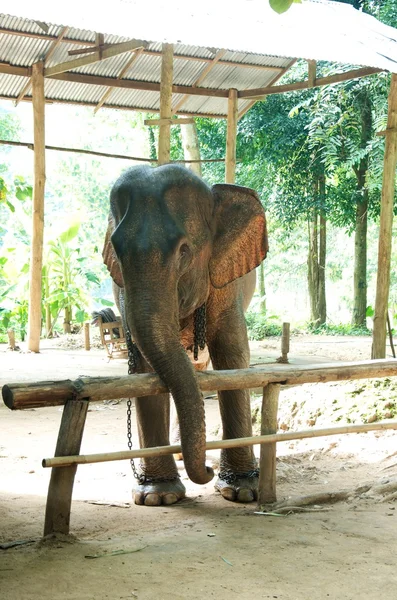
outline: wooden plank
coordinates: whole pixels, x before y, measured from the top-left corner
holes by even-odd
[[[211,450],[251,446],[262,444],[272,444],[289,441],[336,435],[374,431],[397,430],[397,420],[366,424],[335,426],[326,428],[305,430],[297,432],[291,432],[261,436],[212,441],[206,443],[206,450]],[[66,468],[72,465],[86,464],[143,458],[173,454],[179,454],[181,451],[181,445],[173,445],[171,446],[166,446],[114,452],[93,454],[89,455],[73,455],[54,458],[44,458],[41,465],[45,468],[54,467],[59,467]]]
[[[211,63],[206,66],[198,78],[193,84],[193,86],[199,86],[208,74],[216,65],[219,62],[226,52],[227,51],[223,49],[218,51]],[[173,109],[173,113],[175,113],[184,105],[187,100],[189,96],[185,94],[182,98]]]
[[[75,73],[61,73],[57,75],[54,75],[51,79],[87,84],[127,89],[160,92],[160,84],[156,83],[129,79],[118,80],[117,78],[112,78]],[[228,98],[229,90],[221,90],[210,88],[193,87],[178,85],[172,85],[172,91],[176,94],[186,94],[213,97]]]
[[[45,163],[45,105],[44,92],[43,61],[33,65],[32,78],[33,111],[34,125],[34,178],[32,208],[32,232],[30,262],[29,291],[28,328],[27,338],[28,342],[28,349],[33,352],[39,352],[40,340],[41,322],[42,273],[43,251],[44,219]]]
[[[22,67],[20,67],[5,63],[1,63],[0,66],[0,73],[5,74],[14,75],[22,77],[31,77],[32,73],[32,68]]]
[[[90,64],[113,57],[126,52],[146,46],[148,44],[142,40],[131,40],[131,41],[114,44],[102,51],[58,64],[52,67],[45,69],[44,74],[45,77],[50,77]]]
[[[150,119],[144,120],[144,124],[148,126],[158,126],[164,124],[174,125],[178,125],[191,124],[195,122],[193,118],[163,118],[159,119]]]
[[[160,90],[160,122],[159,129],[158,152],[158,164],[161,165],[168,163],[170,160],[170,121],[172,114],[172,100],[173,78],[173,44],[163,44],[162,53],[161,79]]]
[[[144,49],[142,48],[136,51],[135,51],[121,71],[117,79],[122,79],[126,74],[134,63],[141,55]],[[111,87],[109,87],[102,96],[94,110],[94,115],[98,111],[109,98],[112,94],[115,89]]]
[[[317,61],[313,60],[308,60],[308,78],[309,88],[315,87],[316,83],[316,81]]]
[[[281,93],[300,90],[309,88],[309,80],[278,86],[271,86],[264,88],[252,89],[244,90],[239,92],[239,98],[251,98],[260,99],[265,97],[270,94]],[[325,77],[315,79],[315,87],[337,83],[375,74],[381,72],[381,69],[366,67]]]
[[[372,358],[385,358],[386,348],[386,322],[388,306],[392,241],[392,231],[396,168],[397,162],[397,74],[392,74],[388,103],[388,110],[387,131],[385,146],[380,219],[379,232],[378,255],[377,281],[373,330]]]
[[[238,110],[238,92],[234,89],[229,90],[228,108],[227,129],[226,152],[225,179],[226,183],[235,183],[236,157],[236,144],[237,132]]]
[[[293,365],[275,364],[251,369],[233,370],[206,371],[196,373],[201,391],[262,388],[271,383],[279,383],[283,385],[298,385],[306,383],[314,383],[397,376],[397,359],[324,364]],[[155,373],[120,377],[83,377],[76,380],[47,381],[31,383],[15,383],[3,386],[2,391],[3,400],[7,407],[16,410],[62,405],[70,398],[89,398],[94,401],[163,394],[168,391],[166,387]]]
[[[52,469],[47,498],[45,517],[44,536],[56,533],[68,534],[70,521],[71,504],[74,480],[77,468],[76,464],[63,469]],[[87,412],[89,404],[88,400],[69,400],[65,405],[63,412],[55,453],[57,457],[66,456],[70,454],[79,455]]]
[[[69,30],[69,27],[64,27],[59,36],[56,40],[54,40],[45,56],[44,61],[44,65],[48,62],[54,53],[56,49],[60,44],[63,38]],[[31,80],[29,80],[23,87],[14,105],[17,106],[29,90],[31,86]]]
[[[260,451],[260,471],[258,493],[258,504],[260,505],[277,501],[276,492],[276,441],[270,444],[262,445]],[[277,425],[278,405],[280,389],[280,384],[270,384],[264,387],[261,412],[261,436],[264,436],[277,433]]]

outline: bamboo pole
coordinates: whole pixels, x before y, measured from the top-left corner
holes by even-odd
[[[285,385],[298,385],[306,383],[319,383],[379,377],[397,376],[397,359],[343,363],[296,365],[273,364],[257,368],[234,370],[205,371],[196,373],[200,389],[204,391],[263,388],[270,383],[279,383]],[[3,386],[2,391],[3,400],[7,407],[13,410],[18,410],[63,405],[68,400],[74,398],[88,398],[92,401],[99,401],[130,397],[140,397],[165,393],[169,390],[155,373],[121,376],[119,377],[83,377],[76,380],[49,381],[32,383],[16,383]]]
[[[43,251],[44,219],[45,164],[45,111],[44,78],[43,74],[44,66],[43,61],[33,64],[32,71],[32,86],[34,129],[34,176],[32,222],[32,232],[30,266],[30,273],[28,331],[28,349],[33,352],[39,352],[41,325],[42,269]]]
[[[387,313],[390,282],[390,274],[394,196],[397,158],[397,74],[392,74],[388,105],[388,113],[387,130],[385,145],[383,178],[382,187],[378,253],[377,283],[373,331],[372,358],[384,358],[386,353],[386,317]]]
[[[261,445],[260,454],[260,468],[258,498],[259,505],[276,501],[276,442]],[[280,384],[270,384],[264,387],[263,392],[261,419],[261,437],[277,433],[277,423],[278,405],[280,389]]]
[[[238,93],[236,89],[231,89],[229,92],[228,106],[227,129],[226,152],[226,158],[225,179],[226,183],[235,183],[236,159],[236,141],[237,133],[238,111]]]
[[[271,444],[288,441],[353,433],[358,433],[382,430],[397,430],[397,421],[383,421],[383,422],[331,427],[319,429],[314,429],[297,432],[291,432],[261,436],[213,441],[206,443],[206,450],[212,450],[230,448],[251,446],[261,444]],[[173,445],[171,446],[165,446],[96,454],[86,455],[65,456],[43,459],[42,464],[43,468],[56,467],[67,467],[73,465],[116,461],[167,455],[181,452],[181,445]]]
[[[160,91],[160,121],[159,130],[158,153],[158,165],[167,164],[170,160],[170,126],[169,122],[161,122],[162,119],[171,119],[172,115],[172,94],[173,72],[173,44],[163,44]]]

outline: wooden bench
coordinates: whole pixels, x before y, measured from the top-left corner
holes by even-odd
[[[118,358],[128,358],[128,354],[124,330],[122,324],[121,319],[113,322],[103,322],[102,318],[98,316],[98,325],[102,344],[106,349],[109,359]]]

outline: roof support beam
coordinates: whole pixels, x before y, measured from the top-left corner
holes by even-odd
[[[102,51],[100,50],[91,55],[85,56],[58,64],[52,67],[45,69],[44,74],[45,77],[49,77],[90,64],[116,56],[120,54],[146,46],[146,42],[142,40],[132,40],[127,42],[123,42],[118,44],[113,44]]]
[[[160,84],[149,82],[130,79],[119,79],[75,73],[62,73],[51,77],[54,79],[65,81],[111,87],[127,89],[142,90],[147,91],[160,92]],[[228,90],[223,90],[208,88],[177,85],[173,85],[172,88],[173,93],[180,94],[186,94],[213,97],[228,98]]]
[[[236,89],[231,89],[229,92],[228,107],[227,129],[226,152],[226,158],[225,179],[226,183],[235,183],[236,159],[236,144],[237,132],[238,110],[238,93]]]
[[[143,48],[142,48],[135,51],[121,71],[117,79],[120,80],[126,75],[130,68],[143,52]],[[108,88],[101,98],[94,110],[95,115],[103,105],[111,96],[115,88],[109,87]]]
[[[33,65],[32,83],[34,129],[34,182],[33,191],[32,230],[30,268],[28,333],[28,349],[33,352],[39,352],[40,343],[41,321],[42,275],[43,247],[44,221],[45,160],[45,111],[44,78],[43,74],[44,68],[43,62],[39,62]]]
[[[259,100],[264,98],[268,95],[273,94],[306,89],[310,88],[310,83],[307,79],[306,81],[277,86],[271,86],[264,88],[243,90],[239,92],[239,98],[249,98]],[[319,78],[315,80],[315,87],[333,84],[378,73],[381,72],[381,69],[366,67],[358,69],[325,77]]]
[[[372,358],[385,358],[386,348],[386,326],[390,281],[390,274],[392,239],[393,212],[396,168],[397,164],[397,74],[392,74],[391,84],[388,102],[388,116],[385,146],[380,219],[378,255],[377,283],[373,329]]]
[[[44,64],[49,61],[56,49],[60,44],[63,38],[69,30],[69,27],[64,27],[58,38],[51,44],[49,49],[46,55],[45,54]],[[14,105],[17,106],[29,90],[33,81],[30,79],[24,86],[21,91]]]
[[[170,120],[172,115],[173,65],[173,44],[163,44],[162,50],[163,54],[162,59],[160,93],[160,120],[159,129],[158,152],[158,164],[162,165],[170,162]]]
[[[206,66],[198,78],[193,84],[194,87],[199,86],[208,74],[216,65],[219,62],[226,52],[227,50],[223,49],[218,51],[213,60],[213,61]],[[173,109],[173,113],[176,113],[187,100],[188,96],[186,93]]]

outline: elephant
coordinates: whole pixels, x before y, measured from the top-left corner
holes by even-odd
[[[205,341],[214,369],[240,369],[249,367],[249,346],[244,314],[255,289],[255,269],[266,256],[268,249],[266,217],[257,193],[249,188],[228,184],[217,184],[210,187],[200,178],[181,165],[168,164],[157,167],[135,166],[123,172],[111,189],[109,221],[103,249],[103,258],[112,278],[115,295],[125,326],[133,341],[136,373],[156,372],[172,394],[178,415],[183,458],[188,477],[196,484],[207,484],[215,474],[205,463],[205,418],[203,397],[199,388],[194,368],[186,352],[197,345],[195,328],[205,330]],[[140,464],[141,475],[134,490],[134,503],[147,506],[170,505],[185,497],[186,489],[180,480],[174,456],[149,457]],[[227,500],[246,503],[256,499],[259,473],[252,447],[222,449],[215,489]],[[169,446],[170,416],[169,393],[135,399],[140,447]],[[218,392],[224,439],[252,436],[249,390],[233,390]]]

